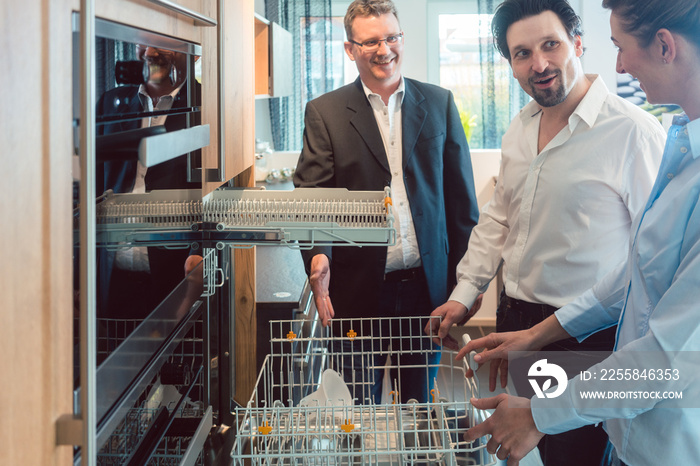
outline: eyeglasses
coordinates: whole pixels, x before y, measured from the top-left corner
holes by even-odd
[[[348,41],[356,45],[357,45],[366,51],[373,51],[377,50],[380,46],[381,42],[385,42],[388,47],[396,46],[402,43],[404,33],[403,32],[391,35],[383,39],[372,39],[362,42],[362,43],[351,40]]]

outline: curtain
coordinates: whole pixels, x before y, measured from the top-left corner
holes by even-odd
[[[117,61],[134,60],[138,59],[135,48],[135,44],[131,43],[97,37],[95,41],[95,52],[97,65],[95,70],[96,76],[96,96],[101,96],[104,92],[117,86],[115,78],[115,66]]]
[[[333,41],[342,40],[342,20],[334,22],[331,16],[331,0],[266,0],[266,17],[271,21],[276,22],[293,35],[293,73],[291,77],[294,90],[291,96],[268,98],[273,144],[275,150],[300,150],[302,146],[303,114],[305,106],[308,101],[334,89],[339,86],[341,77],[334,63],[332,49]]]
[[[488,37],[482,37],[479,42],[479,49],[481,68],[482,91],[481,106],[482,117],[480,123],[482,127],[480,132],[482,140],[477,142],[475,146],[486,148],[501,148],[501,138],[507,129],[511,121],[518,113],[523,106],[530,101],[530,97],[522,89],[517,81],[513,77],[510,67],[497,50],[489,31]],[[501,0],[477,0],[480,26],[481,31],[485,27],[490,31],[490,19]]]

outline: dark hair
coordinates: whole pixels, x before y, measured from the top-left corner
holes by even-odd
[[[700,48],[700,2],[693,0],[603,0],[602,6],[613,11],[621,20],[625,32],[634,36],[641,47],[646,47],[650,44],[658,30],[663,28],[682,35]]]
[[[583,34],[581,27],[581,19],[566,0],[505,0],[496,10],[492,22],[492,30],[495,45],[498,51],[510,62],[511,58],[507,42],[507,30],[513,23],[529,17],[538,15],[546,11],[552,11],[558,16],[569,35],[572,39]]]
[[[392,0],[355,0],[348,7],[344,20],[344,25],[347,37],[350,41],[352,38],[352,25],[356,17],[378,16],[391,13],[398,19],[398,15],[397,10]]]

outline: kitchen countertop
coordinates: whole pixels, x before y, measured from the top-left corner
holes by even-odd
[[[262,187],[268,190],[279,190],[290,191],[294,189],[293,180],[286,180],[270,183],[264,181],[260,181],[256,182],[256,187]]]

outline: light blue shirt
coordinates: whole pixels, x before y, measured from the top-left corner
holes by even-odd
[[[689,123],[684,116],[678,116],[670,129],[659,173],[645,208],[635,221],[628,260],[591,289],[555,314],[567,333],[582,339],[594,332],[618,323],[616,347],[614,354],[593,368],[600,373],[605,369],[630,368],[640,367],[634,352],[700,351],[700,198],[700,118]],[[631,407],[624,403],[618,403],[619,408],[588,407],[582,408],[576,397],[583,384],[578,376],[571,380],[564,395],[553,399],[531,399],[533,416],[538,429],[545,433],[558,433],[589,424],[605,421],[605,428],[621,459],[630,465],[695,464],[700,460],[700,408],[669,408],[668,402],[650,399]],[[635,390],[659,391],[658,381],[640,380],[635,382]],[[686,380],[692,375],[692,393],[698,393],[699,360],[694,374],[682,373]]]

